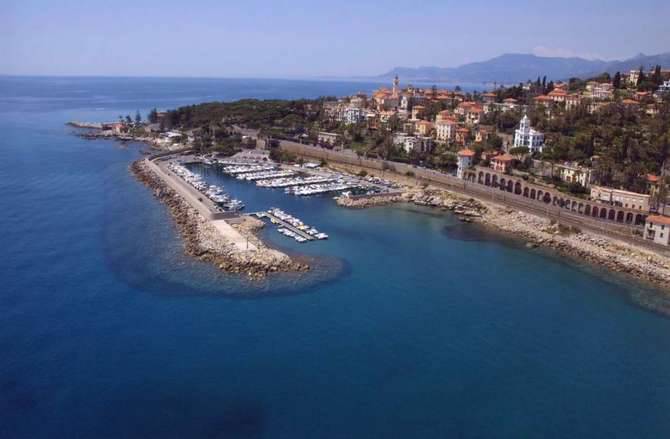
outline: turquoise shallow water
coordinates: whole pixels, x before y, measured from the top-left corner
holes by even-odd
[[[644,290],[633,283],[535,251],[472,226],[463,226],[448,215],[410,206],[361,210],[340,209],[327,197],[303,199],[265,190],[207,171],[207,179],[220,180],[252,210],[279,206],[332,235],[330,241],[299,245],[268,229],[264,234],[275,246],[319,257],[320,270],[304,279],[276,278],[255,286],[185,257],[167,211],[127,171],[129,163],[140,156],[140,146],[78,139],[62,124],[69,119],[106,120],[126,113],[205,100],[247,97],[292,97],[350,93],[376,84],[290,81],[0,78],[0,282],[0,437],[162,437],[281,438],[425,437],[500,438],[626,437],[653,438],[670,436],[670,320],[637,306],[631,298]]]

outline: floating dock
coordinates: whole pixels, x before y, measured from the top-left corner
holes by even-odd
[[[273,222],[280,225],[285,228],[293,232],[308,241],[312,241],[316,239],[315,237],[301,230],[289,223],[285,221],[266,211],[256,212],[258,213],[251,214],[259,218],[265,217],[270,219]]]

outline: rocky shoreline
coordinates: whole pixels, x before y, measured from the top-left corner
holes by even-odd
[[[130,169],[137,179],[150,188],[156,198],[168,208],[182,238],[186,254],[214,265],[226,272],[246,275],[249,279],[261,279],[271,273],[286,272],[304,272],[309,270],[310,266],[307,260],[303,261],[291,257],[277,250],[267,247],[255,234],[265,225],[261,220],[245,216],[239,223],[232,226],[254,245],[255,250],[241,251],[225,239],[214,226],[178,194],[163,182],[163,180],[147,167],[142,159],[131,164]]]
[[[529,249],[541,247],[550,249],[561,255],[577,261],[596,265],[634,278],[658,289],[670,299],[670,257],[660,254],[648,249],[590,232],[562,226],[554,223],[548,219],[502,206],[489,201],[485,202],[443,189],[425,185],[420,186],[409,184],[405,179],[396,178],[388,173],[384,176],[403,185],[402,196],[377,201],[373,198],[358,199],[353,207],[343,203],[337,203],[349,207],[363,208],[396,202],[406,202],[429,207],[452,211],[462,222],[483,224],[519,239],[525,240]],[[670,315],[670,307],[659,310]]]
[[[557,224],[548,219],[488,202],[484,204],[476,199],[464,197],[444,190],[427,188],[420,190],[410,190],[405,193],[405,200],[420,205],[446,209],[455,212],[463,222],[478,222],[527,241],[526,247],[531,248],[543,247],[552,249],[564,256],[584,262],[601,266],[610,270],[628,275],[657,287],[670,295],[670,258],[637,246]]]

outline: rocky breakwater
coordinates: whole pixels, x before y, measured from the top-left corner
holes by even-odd
[[[167,206],[183,240],[186,254],[213,264],[223,271],[242,274],[252,279],[260,279],[271,273],[282,272],[304,272],[311,268],[308,263],[289,256],[277,250],[269,248],[256,236],[256,232],[264,226],[263,222],[255,218],[245,217],[239,223],[232,226],[247,239],[249,244],[246,249],[241,249],[217,229],[209,220],[205,218],[149,168],[144,160],[133,162],[130,168],[134,175],[143,183],[153,190],[154,196]]]
[[[526,240],[528,248],[547,247],[555,250],[561,254],[578,260],[602,266],[610,270],[626,274],[654,285],[670,295],[670,257],[635,245],[557,224],[551,220],[500,206],[490,206],[488,214],[482,217],[482,222]],[[663,311],[670,313],[670,307]]]
[[[402,194],[398,192],[392,192],[394,193],[382,194],[377,194],[370,196],[350,196],[342,195],[336,198],[336,203],[340,206],[350,208],[363,208],[386,205],[398,202],[403,200]]]
[[[461,221],[466,222],[472,222],[483,217],[487,211],[487,207],[475,199],[466,197],[450,192],[435,188],[427,187],[425,188],[407,188],[402,196],[404,201],[413,203],[417,205],[439,208],[452,211],[456,214]]]

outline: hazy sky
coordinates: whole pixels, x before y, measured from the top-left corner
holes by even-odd
[[[596,57],[606,59],[626,58],[640,52],[652,54],[670,51],[670,1],[573,0],[553,2],[512,0],[500,1],[460,0],[406,1],[333,0],[326,2],[315,0],[189,0],[106,0],[0,0],[0,74],[257,77],[355,76],[379,74],[395,66],[454,66],[511,52],[544,55]]]

